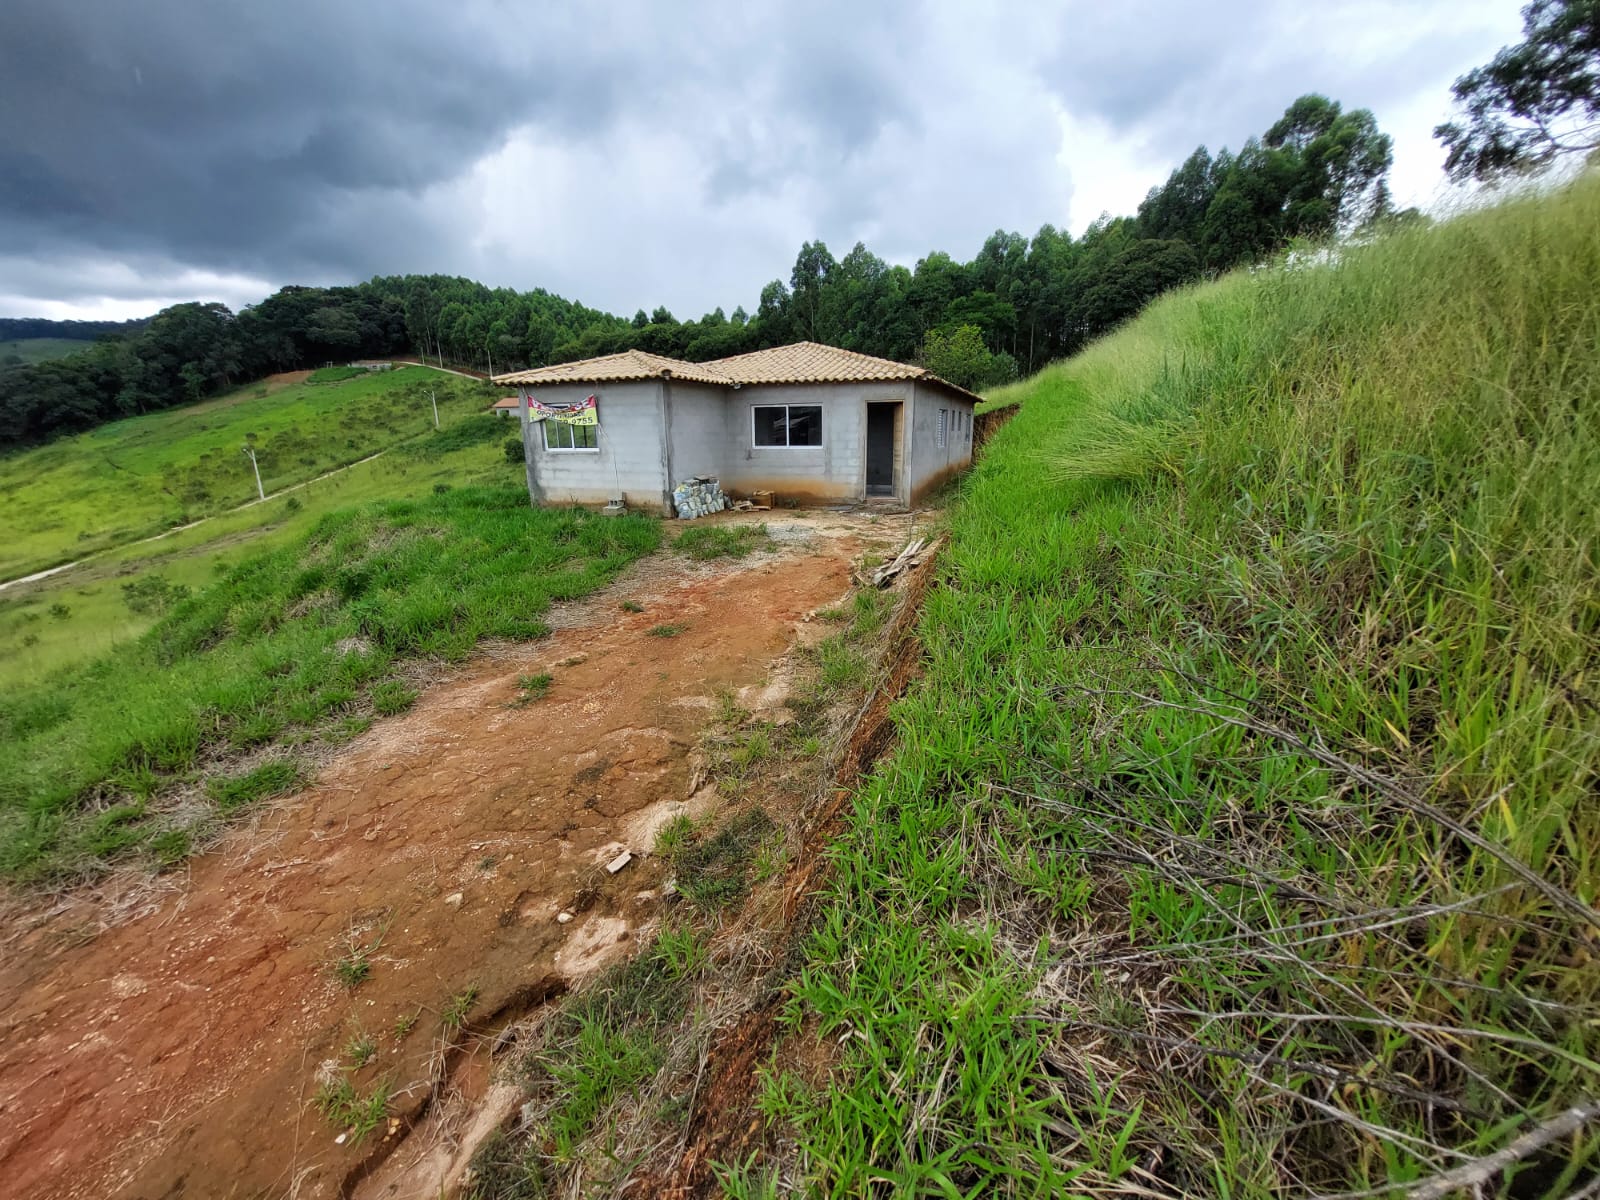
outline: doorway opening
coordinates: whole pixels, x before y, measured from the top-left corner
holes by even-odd
[[[898,496],[902,465],[902,423],[903,403],[897,402],[867,402],[866,443],[866,496]]]

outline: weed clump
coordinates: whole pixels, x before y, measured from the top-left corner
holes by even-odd
[[[525,705],[541,699],[548,693],[554,678],[548,673],[519,675],[517,684],[519,690],[518,705]]]
[[[743,558],[756,551],[771,550],[772,544],[765,524],[751,525],[714,524],[692,526],[677,537],[673,544],[674,551],[699,561],[706,561],[720,557]]]
[[[714,833],[683,839],[668,856],[675,870],[678,892],[699,908],[713,911],[743,897],[748,890],[758,848],[774,827],[770,817],[761,808],[754,808],[736,815]]]
[[[265,799],[287,794],[295,789],[302,780],[301,768],[294,760],[280,759],[265,763],[241,775],[212,777],[206,784],[207,793],[222,811],[230,812]]]
[[[344,1054],[352,1069],[358,1070],[372,1061],[377,1055],[377,1042],[373,1036],[358,1030],[345,1045]]]
[[[474,984],[450,997],[441,1013],[441,1022],[447,1030],[458,1030],[464,1027],[468,1016],[479,995],[479,989]]]
[[[319,1087],[312,1102],[333,1127],[348,1132],[352,1144],[357,1144],[382,1124],[387,1115],[392,1090],[388,1082],[379,1082],[365,1097],[359,1093],[354,1083],[347,1075],[341,1074],[338,1078],[323,1082]]]
[[[332,971],[336,979],[349,990],[354,990],[371,975],[371,962],[364,951],[353,951],[335,961]]]

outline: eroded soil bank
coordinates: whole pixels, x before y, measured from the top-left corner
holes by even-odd
[[[486,1069],[464,1042],[521,1016],[618,952],[655,913],[661,870],[649,853],[655,829],[686,805],[713,806],[716,797],[694,784],[693,748],[723,689],[758,688],[814,612],[846,594],[852,556],[904,536],[905,518],[828,517],[771,521],[779,550],[737,563],[693,568],[666,554],[644,562],[601,595],[557,613],[551,639],[489,654],[424,694],[410,713],[381,723],[334,759],[308,791],[277,805],[192,864],[188,879],[140,918],[82,940],[96,914],[71,908],[8,942],[0,969],[0,1193],[35,1197],[336,1196],[348,1191],[424,1118],[448,1071]],[[311,1103],[322,1079],[349,1077],[360,1099],[387,1084],[390,1116],[362,1139],[346,1138]],[[519,706],[519,675],[550,673],[545,697]],[[342,958],[368,962],[367,978],[350,989],[332,969]],[[348,1070],[364,1037],[376,1050],[368,1066]],[[604,869],[624,848],[637,856],[614,876]]]

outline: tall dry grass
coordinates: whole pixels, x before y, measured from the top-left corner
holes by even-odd
[[[931,595],[923,627],[928,670],[899,708],[900,751],[858,797],[825,917],[794,990],[793,1025],[836,1041],[843,1059],[824,1092],[771,1087],[810,1177],[830,1194],[1116,1194],[1274,1196],[1349,1192],[1567,1196],[1599,1172],[1600,996],[1600,800],[1600,591],[1600,183],[1593,179],[1299,265],[1245,274],[1164,298],[1115,336],[993,399],[1021,399],[954,510],[945,585]]]

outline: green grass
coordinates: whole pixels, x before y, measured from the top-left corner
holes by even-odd
[[[207,780],[207,794],[224,813],[241,808],[264,799],[289,793],[301,782],[301,771],[292,760],[275,760],[238,775],[216,775]]]
[[[492,395],[483,385],[416,367],[361,375],[335,384],[256,383],[209,401],[109,423],[81,435],[0,457],[0,500],[6,508],[8,537],[0,548],[0,581],[122,545],[243,505],[257,497],[250,465],[240,449],[247,441],[256,448],[264,487],[270,494],[367,457],[433,428],[428,390],[436,392],[446,436],[461,422],[476,431],[494,420],[480,412]]]
[[[160,798],[194,780],[229,774],[226,759],[256,747],[320,737],[338,740],[372,713],[399,712],[415,695],[393,673],[407,658],[463,659],[483,637],[530,639],[546,633],[540,615],[551,601],[585,596],[608,581],[622,566],[659,546],[660,525],[644,517],[609,520],[578,510],[530,509],[521,488],[459,488],[418,500],[372,504],[327,515],[302,537],[245,561],[169,609],[145,635],[100,657],[0,693],[0,870],[19,879],[94,869],[172,831]],[[235,793],[217,792],[220,807]]]
[[[62,358],[89,348],[95,343],[87,340],[47,337],[0,340],[0,370],[11,356],[16,356],[26,365]]]
[[[334,366],[316,369],[309,374],[307,382],[317,384],[341,383],[351,379],[365,377],[372,373],[361,367],[345,366]]]
[[[363,950],[358,948],[336,960],[332,968],[332,973],[339,983],[349,990],[354,990],[369,978],[371,973],[371,963],[369,955]]]
[[[473,985],[451,996],[441,1012],[441,1023],[448,1030],[460,1030],[466,1025],[468,1016],[479,996],[479,989]]]
[[[718,525],[693,525],[677,537],[672,545],[676,551],[698,561],[705,561],[720,557],[742,558],[753,552],[772,548],[766,525]]]
[[[1337,263],[1243,274],[1169,297],[1087,352],[990,398],[1022,407],[991,444],[950,515],[951,544],[923,613],[924,674],[895,709],[899,749],[860,789],[787,1014],[791,1027],[839,1046],[828,1089],[772,1097],[770,1114],[795,1128],[800,1174],[818,1194],[846,1196],[1113,1194],[1268,1197],[1404,1186],[1491,1151],[1600,1088],[1600,984],[1592,907],[1600,887],[1600,609],[1594,593],[1600,528],[1600,183],[1591,182],[1344,251]],[[1516,1196],[1561,1196],[1600,1167],[1600,1130],[1593,1124],[1513,1167]]]
[[[688,1012],[695,977],[705,968],[708,951],[705,935],[686,925],[665,928],[657,941],[634,957],[611,968],[566,1000],[541,1028],[542,1041],[529,1066],[527,1082],[533,1094],[529,1107],[536,1112],[530,1133],[506,1133],[487,1142],[473,1158],[474,1179],[468,1193],[475,1200],[546,1196],[561,1174],[583,1155],[587,1139],[607,1140],[599,1126],[612,1102],[630,1095],[658,1073],[667,1057],[666,1042]]]
[[[670,623],[653,626],[647,632],[648,636],[663,638],[669,638],[677,636],[689,628],[686,623]]]
[[[356,1145],[381,1125],[388,1114],[388,1105],[392,1092],[388,1082],[379,1082],[367,1096],[362,1096],[348,1075],[341,1075],[320,1085],[312,1101],[333,1128],[350,1133],[351,1144]]]
[[[111,549],[64,574],[0,591],[0,687],[36,681],[62,667],[93,658],[143,634],[161,617],[162,606],[130,604],[129,587],[146,591],[154,578],[171,594],[181,588],[200,589],[254,553],[302,540],[329,512],[376,500],[419,498],[433,494],[442,483],[457,486],[510,483],[520,480],[521,470],[507,467],[490,447],[476,444],[426,457],[410,452],[411,445],[426,446],[430,440],[426,435],[405,446],[406,453],[389,453],[298,488],[288,496],[230,512],[154,541]],[[66,619],[51,618],[49,609],[60,602],[70,610]]]
[[[743,898],[751,884],[752,870],[762,842],[774,829],[771,819],[761,808],[754,808],[735,815],[716,831],[697,832],[672,844],[667,856],[673,868],[678,892],[700,910],[715,911]],[[657,852],[663,852],[663,839],[658,835]]]
[[[553,682],[553,677],[549,673],[522,674],[518,678],[519,697],[518,703],[524,705],[542,699],[548,692]]]

